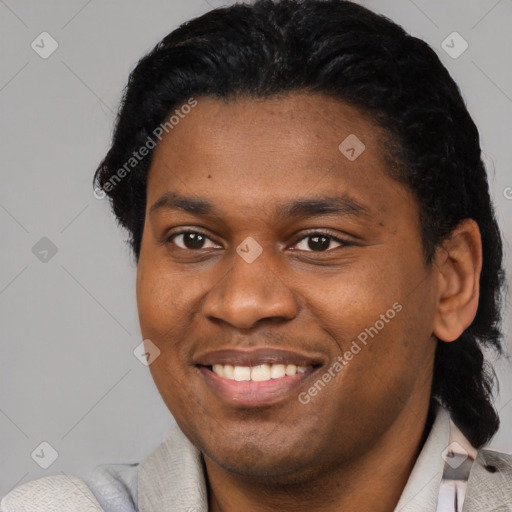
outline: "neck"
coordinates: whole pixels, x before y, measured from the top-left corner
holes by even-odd
[[[214,512],[236,512],[243,510],[254,512],[269,512],[277,509],[283,512],[302,510],[310,512],[337,512],[345,510],[353,510],[356,503],[358,512],[392,512],[398,502],[433,422],[433,412],[427,402],[420,410],[410,411],[396,420],[373,447],[360,457],[347,461],[341,461],[336,467],[320,468],[315,474],[310,471],[303,475],[287,476],[281,479],[276,478],[268,479],[242,476],[225,470],[206,457],[204,458],[209,488],[209,511]]]

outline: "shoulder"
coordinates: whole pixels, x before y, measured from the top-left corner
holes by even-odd
[[[479,449],[472,466],[468,481],[466,498],[464,506],[464,511],[494,510],[512,512],[512,455],[507,454],[485,449]]]
[[[55,512],[59,511],[74,512],[135,512],[137,500],[137,464],[121,464],[117,465],[104,465],[97,467],[89,478],[84,479],[71,475],[52,475],[28,482],[17,487],[4,497],[0,503],[0,512]]]
[[[494,480],[501,481],[504,477],[506,482],[505,488],[512,494],[512,455],[491,450],[486,449],[478,450],[478,454],[475,462],[477,466],[485,471],[487,475],[495,475]]]
[[[137,509],[137,499],[138,471],[139,463],[129,464],[103,465],[97,467],[87,482],[100,504],[104,508],[105,512],[135,512]]]
[[[81,478],[71,475],[55,475],[37,479],[18,486],[5,496],[0,503],[0,512],[41,512],[63,510],[70,512],[104,512],[89,487]]]

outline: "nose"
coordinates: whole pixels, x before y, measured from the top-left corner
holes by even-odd
[[[295,318],[298,313],[298,305],[292,292],[279,274],[278,265],[271,261],[271,256],[265,257],[265,250],[260,257],[251,263],[247,262],[235,253],[232,263],[228,269],[206,295],[203,305],[203,313],[207,318],[219,320],[239,329],[250,329],[265,321],[286,321]]]

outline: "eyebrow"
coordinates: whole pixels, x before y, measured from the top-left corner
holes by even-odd
[[[279,205],[275,209],[273,216],[277,221],[289,218],[314,216],[335,214],[340,215],[359,216],[368,215],[368,208],[347,195],[344,194],[335,196],[326,196],[310,198],[303,198]],[[168,192],[159,198],[150,208],[149,215],[153,215],[160,210],[181,210],[191,214],[207,216],[211,215],[220,216],[213,203],[204,199],[181,195],[173,192]]]

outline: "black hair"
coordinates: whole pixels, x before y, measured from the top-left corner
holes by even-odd
[[[252,4],[238,4],[211,11],[180,26],[157,44],[154,49],[140,60],[130,75],[117,118],[111,147],[95,173],[95,186],[108,195],[119,223],[129,231],[132,250],[138,262],[144,223],[147,177],[153,150],[144,158],[134,159],[134,152],[154,141],[156,129],[164,123],[173,110],[195,97],[208,96],[230,100],[239,96],[261,98],[296,91],[329,95],[370,115],[385,131],[393,143],[389,152],[390,174],[408,186],[419,204],[422,239],[426,262],[431,264],[435,250],[463,219],[474,219],[480,228],[483,250],[483,267],[480,280],[480,300],[475,318],[458,340],[448,343],[437,341],[431,396],[446,407],[461,430],[476,448],[490,440],[499,427],[499,417],[493,405],[494,370],[484,359],[482,348],[487,347],[502,353],[500,326],[501,292],[503,281],[501,236],[494,214],[476,126],[469,114],[457,86],[435,53],[425,42],[409,35],[397,24],[353,2],[340,0],[260,0]]]

